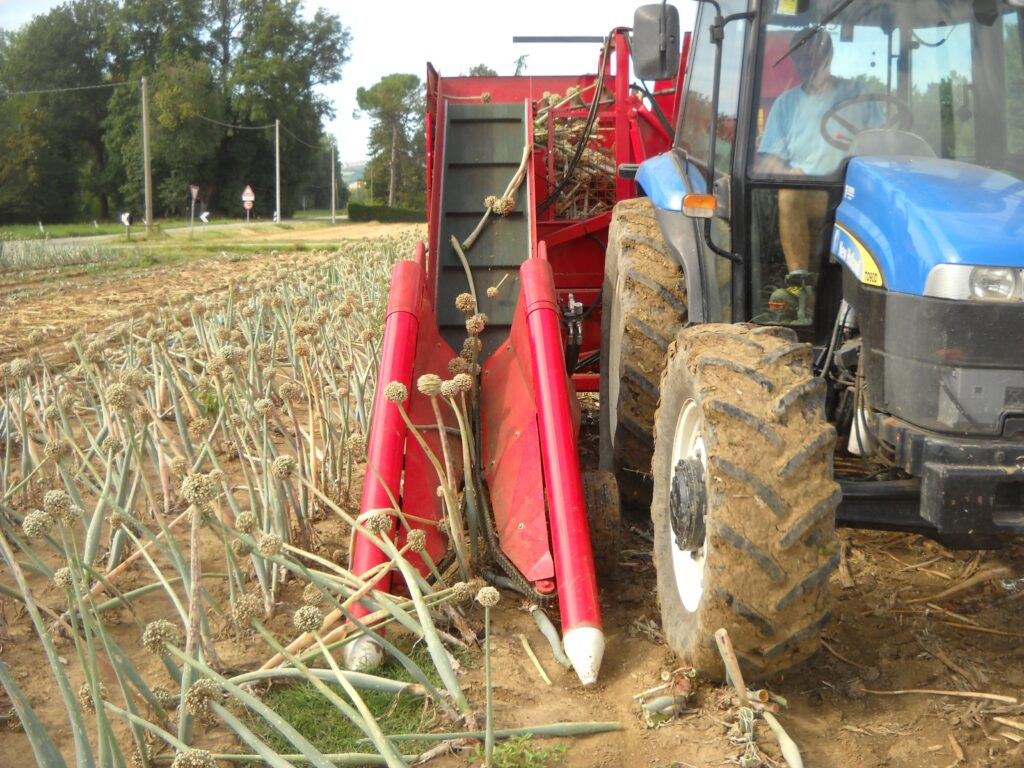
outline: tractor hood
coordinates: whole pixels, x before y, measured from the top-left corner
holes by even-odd
[[[1003,173],[957,161],[923,158],[855,157],[848,162],[842,201],[836,212],[836,237],[845,239],[846,232],[860,243],[876,263],[886,289],[922,296],[930,269],[939,264],[1024,267],[1024,182]]]

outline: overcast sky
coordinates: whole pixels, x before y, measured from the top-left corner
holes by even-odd
[[[526,74],[576,74],[596,71],[600,47],[593,44],[512,44],[514,35],[603,35],[616,26],[631,26],[634,4],[617,0],[590,0],[586,2],[566,2],[562,0],[522,0],[506,3],[483,0],[442,0],[434,3],[421,0],[306,0],[305,9],[309,16],[319,7],[337,15],[352,33],[351,60],[343,69],[341,81],[322,90],[334,104],[335,118],[327,123],[327,130],[337,138],[342,162],[365,158],[369,123],[366,117],[354,119],[356,88],[373,86],[382,76],[397,72],[410,72],[424,79],[428,60],[443,76],[465,73],[476,64],[485,64],[503,75],[513,75],[515,59],[528,54]],[[34,16],[62,3],[58,0],[0,0],[0,29],[16,29]],[[696,2],[678,2],[684,30],[691,26]]]

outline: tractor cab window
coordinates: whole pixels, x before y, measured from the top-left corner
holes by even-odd
[[[829,322],[825,311],[815,324],[815,312],[839,272],[828,264],[828,243],[847,160],[853,156],[885,155],[942,158],[983,165],[1024,179],[1024,77],[1020,11],[1001,0],[925,0],[895,3],[882,0],[770,0],[762,11],[748,170],[751,193],[751,307],[754,321],[809,326]]]

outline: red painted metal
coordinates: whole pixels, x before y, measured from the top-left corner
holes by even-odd
[[[417,247],[417,261],[399,261],[392,270],[392,283],[382,345],[381,364],[372,413],[372,424],[367,449],[367,469],[360,508],[362,514],[377,509],[392,509],[400,493],[406,436],[406,425],[395,405],[383,396],[384,387],[392,381],[399,381],[411,388],[425,276],[423,265],[423,243]],[[368,538],[360,534],[355,537],[351,559],[351,570],[360,575],[387,560],[386,555]],[[390,575],[381,580],[380,588],[386,590],[390,587]],[[362,606],[354,606],[357,618],[366,613]]]
[[[585,502],[576,443],[576,421],[570,402],[576,403],[565,373],[560,313],[555,293],[554,276],[546,257],[546,246],[541,242],[537,258],[528,259],[521,268],[522,302],[527,319],[535,394],[537,401],[541,451],[548,502],[548,512],[563,634],[576,627],[587,626],[601,628],[601,618]]]
[[[601,626],[576,443],[580,416],[575,392],[597,390],[597,366],[566,376],[562,316],[570,295],[586,307],[580,359],[599,348],[601,311],[599,305],[611,201],[591,216],[589,204],[577,220],[559,219],[554,205],[539,211],[536,204],[553,190],[559,169],[552,165],[553,146],[534,146],[523,195],[533,206],[529,213],[531,257],[520,269],[521,289],[510,335],[488,359],[481,372],[479,393],[483,471],[502,549],[539,591],[551,593],[557,580],[564,630],[577,626]],[[442,512],[434,466],[406,429],[397,408],[383,398],[383,388],[392,380],[404,382],[411,396],[404,406],[413,424],[434,424],[431,402],[415,390],[416,377],[428,372],[447,377],[447,363],[456,354],[440,337],[435,311],[439,227],[447,103],[487,96],[493,102],[542,104],[545,92],[565,94],[571,86],[583,89],[583,102],[558,108],[562,120],[585,119],[591,98],[601,97],[594,145],[615,165],[638,162],[669,147],[670,137],[629,85],[629,52],[625,29],[614,31],[602,95],[586,89],[595,83],[597,74],[562,77],[441,77],[430,64],[427,71],[427,153],[428,249],[418,248],[416,261],[396,264],[382,348],[382,364],[374,407],[361,512],[392,506],[392,491],[407,517],[438,521]],[[357,535],[352,556],[353,571],[363,573],[386,558],[368,539]],[[428,532],[428,551],[436,561],[448,542],[433,524],[412,523]],[[656,86],[657,102],[675,119],[679,101],[668,82]],[[614,175],[614,201],[636,195],[635,183]],[[430,448],[440,457],[440,434],[434,429],[422,433]],[[461,473],[461,450],[457,440],[451,440],[457,475]],[[447,407],[443,408],[446,424],[455,425]],[[395,587],[386,576],[380,588]],[[395,540],[401,545],[405,535],[399,530]]]
[[[529,335],[520,293],[514,315],[510,336],[485,363],[481,376],[480,414],[481,418],[483,467],[497,531],[503,552],[529,581],[553,579],[555,572],[549,546],[543,475]]]
[[[577,392],[599,392],[600,375],[593,373],[577,373],[572,376],[573,386]]]
[[[435,467],[413,435],[407,438],[401,504],[402,511],[409,519],[409,527],[423,529],[427,536],[427,551],[434,563],[440,562],[448,548],[447,536],[435,526],[421,521],[434,521],[442,519],[443,503],[436,491],[440,482]],[[429,397],[419,392],[415,385],[420,376],[429,372],[447,379],[447,364],[456,354],[440,335],[433,306],[429,297],[424,295],[420,313],[420,323],[410,395],[405,407],[413,425],[436,426],[436,417]],[[452,435],[449,439],[449,448],[457,485],[461,484],[463,464],[460,441]],[[440,434],[435,428],[420,429],[420,434],[435,456],[444,461]],[[440,408],[445,426],[458,429],[457,420],[448,405],[442,402]],[[408,557],[411,564],[425,572],[420,556],[409,552]],[[395,537],[400,546],[406,541],[405,528]]]
[[[630,60],[629,48],[626,36],[622,30],[616,30],[614,35],[615,61],[614,89],[616,106],[615,113],[615,145],[616,167],[619,163],[626,162],[630,155],[629,142],[629,82]],[[631,179],[626,179],[616,174],[616,199],[621,200],[636,197],[636,183]]]

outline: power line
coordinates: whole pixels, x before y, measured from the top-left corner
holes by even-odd
[[[224,127],[239,130],[263,130],[274,127],[275,123],[270,123],[265,125],[253,126],[231,124],[220,121],[197,114],[194,116],[202,120]]]
[[[323,147],[310,144],[304,141],[297,136],[291,131],[283,124],[282,125],[283,130],[291,136],[294,140],[303,145],[311,149],[320,151]]]
[[[121,82],[115,82],[92,85],[69,87],[45,89],[17,91],[0,91],[0,97],[5,97],[25,95],[37,95],[68,92],[91,90],[106,88],[112,88],[130,85],[137,85],[140,81],[125,81]]]

